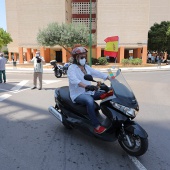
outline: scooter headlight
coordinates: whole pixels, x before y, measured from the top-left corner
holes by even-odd
[[[116,107],[116,109],[121,111],[122,112],[126,115],[132,118],[136,117],[137,113],[137,111],[135,109],[126,107],[117,103],[116,103],[112,101],[110,101],[110,102],[115,109]]]
[[[134,118],[134,116],[135,118],[137,113],[135,109],[129,108],[127,112],[126,111],[126,115],[127,115]]]

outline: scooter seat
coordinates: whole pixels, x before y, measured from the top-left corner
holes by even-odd
[[[83,114],[88,114],[87,111],[88,110],[84,107],[86,107],[85,105],[81,105],[76,103],[73,103],[70,97],[69,88],[68,86],[63,86],[63,87],[56,89],[55,93],[59,95],[60,100],[61,100],[63,105],[67,108],[67,107],[70,108],[70,109],[75,111],[80,114],[80,113]],[[100,109],[99,105],[95,102],[95,108],[96,110],[100,110]]]

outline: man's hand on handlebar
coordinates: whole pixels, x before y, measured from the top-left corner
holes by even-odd
[[[106,84],[102,83],[101,82],[100,89],[106,91],[104,92],[108,92],[110,89],[109,88]]]
[[[87,85],[85,88],[86,91],[97,91],[98,89],[96,86],[92,85]]]

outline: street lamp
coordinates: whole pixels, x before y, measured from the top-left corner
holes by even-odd
[[[92,56],[92,1],[90,0],[90,29],[89,42],[90,53],[89,60],[89,64],[91,67],[92,63],[92,60],[91,62]]]

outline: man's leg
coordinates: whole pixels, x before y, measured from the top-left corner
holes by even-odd
[[[94,128],[98,127],[100,124],[96,116],[95,107],[93,96],[92,98],[90,95],[86,94],[82,94],[78,96],[75,100],[75,102],[83,105],[86,105],[88,114],[89,114],[89,116],[93,126],[94,126]]]
[[[0,70],[0,83],[2,83],[2,70]]]
[[[92,94],[93,99],[96,100],[100,100],[100,96],[105,93],[107,92],[100,91],[96,91],[94,94],[93,96]]]
[[[37,72],[34,72],[34,76],[33,74],[34,78],[33,81],[34,87],[37,87],[37,76],[38,76]]]
[[[6,83],[6,75],[5,70],[2,71],[4,83]]]
[[[40,72],[38,73],[39,83],[39,89],[42,89],[42,73]]]

